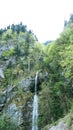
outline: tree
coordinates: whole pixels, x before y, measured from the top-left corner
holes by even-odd
[[[69,22],[72,23],[73,21],[73,14],[70,14],[70,17]]]
[[[64,23],[64,27],[68,26],[67,25],[67,20],[65,20]]]
[[[7,30],[10,29],[10,24],[8,27],[7,25]]]
[[[13,24],[11,25],[12,33],[16,32],[15,31],[15,25]]]
[[[25,25],[26,26],[22,25],[21,27],[21,31],[24,32],[26,31],[27,26]]]
[[[4,34],[3,33],[3,29],[0,29],[0,35]]]

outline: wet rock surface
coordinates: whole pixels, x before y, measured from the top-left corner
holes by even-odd
[[[67,126],[64,122],[60,122],[58,125],[51,127],[53,128],[47,129],[50,130],[68,130]]]
[[[4,73],[2,68],[0,68],[0,78],[4,78],[3,79],[5,78]]]

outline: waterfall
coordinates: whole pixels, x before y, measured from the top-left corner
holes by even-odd
[[[30,57],[28,57],[28,74],[30,71]]]
[[[35,78],[35,96],[37,93],[37,83],[38,73],[37,71]]]
[[[32,130],[38,130],[38,102],[37,89],[37,83],[38,73],[37,71],[35,78],[35,93],[33,103],[33,107],[32,120]]]

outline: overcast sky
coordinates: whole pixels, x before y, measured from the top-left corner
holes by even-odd
[[[63,30],[64,20],[64,19],[68,18],[69,14],[72,13],[73,13],[73,0],[0,0],[0,28],[4,27],[10,24],[10,25],[14,23],[15,24],[17,24],[21,22],[25,25],[35,33],[38,38],[38,39],[40,42],[44,42],[48,40],[52,40],[56,39],[59,35],[59,33]]]

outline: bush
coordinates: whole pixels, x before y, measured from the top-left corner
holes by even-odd
[[[19,130],[19,128],[18,124],[15,124],[11,118],[10,116],[9,118],[9,115],[4,114],[0,116],[0,130]]]

